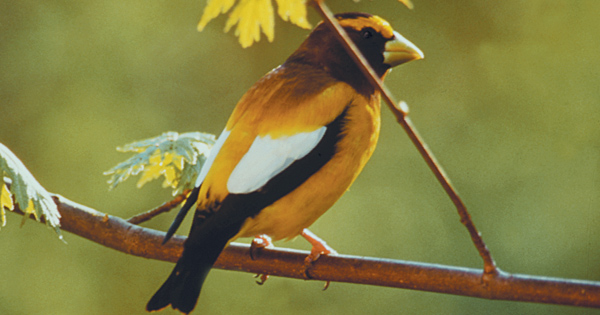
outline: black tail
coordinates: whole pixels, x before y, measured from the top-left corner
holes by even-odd
[[[149,301],[146,307],[147,311],[155,311],[160,310],[170,305],[175,309],[187,314],[193,310],[197,302],[203,283],[214,263],[225,246],[228,239],[223,241],[215,239],[213,242],[199,248],[193,247],[186,247],[182,255],[178,261],[173,271],[165,282]]]

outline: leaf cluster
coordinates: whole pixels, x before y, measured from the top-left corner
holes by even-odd
[[[31,214],[38,221],[44,219],[48,226],[53,227],[61,239],[60,232],[60,216],[51,194],[43,188],[20,160],[7,147],[0,143],[0,176],[3,180],[0,184],[0,215],[1,225],[5,227],[6,221],[5,209],[14,210],[15,202],[26,214],[23,218],[22,225]]]
[[[131,143],[116,149],[121,152],[132,152],[137,153],[125,161],[120,163],[103,174],[111,177],[108,181],[111,190],[133,175],[142,175],[137,183],[138,189],[148,182],[164,176],[163,188],[169,187],[173,189],[173,195],[178,195],[187,189],[192,189],[211,148],[215,141],[215,136],[211,134],[198,132],[192,132],[186,133],[166,132],[159,136]]]

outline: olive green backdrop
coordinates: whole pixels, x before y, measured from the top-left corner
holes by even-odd
[[[509,272],[600,281],[600,1],[564,1],[436,1],[416,0],[413,12],[393,0],[365,1],[329,1],[334,12],[363,11],[381,15],[425,52],[426,59],[401,66],[389,75],[386,83],[399,99],[408,100],[412,119],[453,180],[501,268]],[[132,180],[109,192],[103,172],[130,156],[116,151],[114,147],[169,131],[193,131],[220,132],[239,97],[262,75],[285,60],[309,32],[277,19],[274,43],[265,40],[244,50],[232,34],[223,34],[224,16],[210,23],[202,34],[196,31],[205,1],[2,1],[0,5],[0,141],[16,153],[46,189],[110,214],[128,217],[167,201],[171,195],[156,182],[138,190]],[[480,268],[481,262],[453,207],[388,110],[384,108],[381,139],[374,156],[350,191],[311,228],[341,253]],[[21,216],[8,214],[8,224],[0,232],[0,314],[144,314],[144,305],[170,272],[172,264],[129,256],[65,232],[66,246],[46,226],[29,221],[20,229]],[[493,301],[397,289],[334,283],[323,293],[321,283],[272,277],[263,287],[255,284],[251,274],[214,270],[206,282],[197,309],[212,314],[589,314],[594,310],[523,303]],[[144,226],[165,230],[175,214],[166,214]],[[310,249],[304,239],[276,245]],[[314,23],[319,19],[311,10],[309,20]],[[188,232],[188,220],[179,233]]]

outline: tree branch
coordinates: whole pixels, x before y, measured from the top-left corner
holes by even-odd
[[[406,261],[342,255],[321,257],[307,270],[305,266],[304,259],[310,252],[278,248],[260,250],[254,261],[249,256],[249,245],[232,243],[223,251],[214,268],[309,280],[333,281],[401,288],[483,298],[487,299],[520,301],[600,308],[600,282],[511,274],[499,270],[486,283],[482,282],[483,270]],[[174,236],[166,245],[160,245],[165,233],[132,224],[121,218],[106,214],[76,203],[58,195],[52,195],[62,216],[61,222],[62,230],[70,232],[110,248],[136,256],[172,262],[176,262],[181,254],[185,236]],[[18,207],[15,212],[24,214]]]

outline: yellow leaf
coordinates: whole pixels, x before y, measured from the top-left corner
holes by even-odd
[[[161,165],[168,165],[172,163],[174,157],[173,153],[169,152],[165,152],[163,157],[161,161],[161,159],[159,159],[155,162],[154,163]],[[152,158],[151,161],[152,163]]]
[[[175,188],[176,187],[177,179],[177,173],[173,167],[168,167],[164,169],[163,175],[165,176],[165,180],[162,185],[164,188],[169,187]]]
[[[402,3],[408,8],[412,10],[414,7],[414,6],[411,0],[397,0]]]
[[[274,38],[274,17],[273,6],[271,0],[240,0],[236,5],[236,0],[209,0],[198,25],[198,30],[202,31],[208,23],[219,15],[228,12],[235,5],[225,25],[225,32],[228,32],[231,28],[237,24],[235,35],[239,37],[240,44],[245,48],[260,40],[260,32],[264,33],[269,41],[272,42]],[[309,29],[313,26],[307,20],[306,0],[276,0],[278,7],[278,14],[284,21],[288,21],[302,28]],[[411,0],[400,0],[408,6]]]
[[[11,194],[7,187],[4,183],[4,181],[3,180],[2,185],[2,186],[0,190],[0,217],[1,225],[3,228],[6,224],[6,219],[5,208],[9,210],[14,210],[14,205]]]
[[[266,35],[268,40],[272,43],[274,36],[274,24],[273,9],[271,0],[242,0],[235,7],[226,23],[225,32],[229,31],[231,27],[237,24],[235,35],[239,37],[239,41],[243,48],[251,46],[254,42],[258,42],[260,39],[260,29]]]
[[[6,186],[3,181],[0,196],[0,207],[5,208],[9,210],[14,210],[14,205],[10,191],[9,191],[7,186]]]
[[[278,15],[285,21],[289,21],[294,24],[305,29],[309,29],[313,26],[309,23],[306,18],[307,14],[306,9],[306,4],[305,0],[276,0],[278,7]]]
[[[209,0],[205,8],[202,16],[200,21],[198,25],[198,31],[202,31],[207,24],[213,19],[219,15],[225,13],[231,9],[235,2],[235,0]]]
[[[178,162],[182,163],[183,159],[178,157],[171,152],[165,152],[163,163],[162,161],[163,173],[162,173],[165,177],[165,182],[163,183],[163,187],[170,187],[175,188],[177,181],[178,176],[175,168]]]
[[[149,158],[149,164],[145,167],[136,187],[140,188],[147,183],[162,176],[166,177],[162,186],[175,188],[177,186],[179,177],[176,168],[183,169],[183,157],[177,156],[171,152],[165,152],[162,157],[159,150],[154,155]]]
[[[156,165],[152,165],[152,166],[145,168],[145,169],[137,183],[137,187],[140,188],[147,183],[161,176],[162,169],[160,166]]]
[[[37,212],[34,205],[33,200],[30,199],[28,203],[28,205],[24,212],[25,212],[24,221],[29,215],[33,214],[35,219],[38,221],[39,221],[39,216],[38,218]]]
[[[140,188],[147,183],[161,176],[164,167],[160,166],[162,158],[160,154],[156,154],[149,158],[149,162],[150,162],[148,166],[143,168],[143,172],[137,184],[137,187]]]

